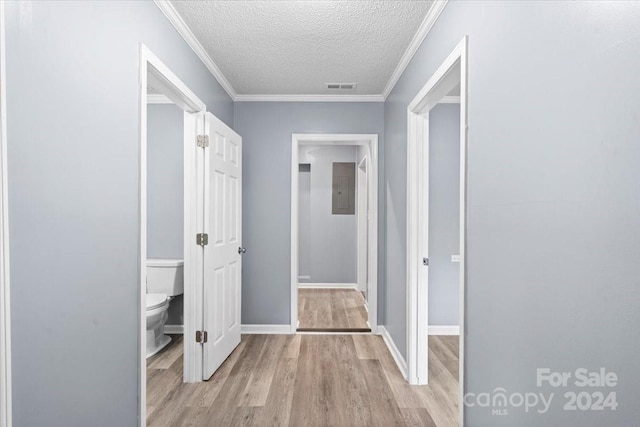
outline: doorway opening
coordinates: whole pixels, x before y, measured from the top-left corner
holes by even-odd
[[[467,138],[468,37],[465,36],[416,96],[408,107],[408,160],[407,281],[407,357],[408,379],[411,384],[421,385],[429,383],[429,301],[430,281],[429,270],[436,267],[431,258],[430,248],[439,256],[444,246],[430,235],[430,212],[434,215],[430,200],[434,195],[437,184],[430,166],[430,155],[441,156],[430,147],[431,138],[436,138],[432,133],[436,116],[434,108],[444,102],[459,102],[457,121],[459,131],[454,139],[445,142],[455,145],[457,159],[452,166],[458,174],[456,188],[450,188],[449,193],[457,199],[458,212],[449,212],[457,224],[457,248],[447,250],[452,252],[450,262],[457,264],[457,276],[458,300],[458,317],[459,335],[457,348],[458,352],[458,399],[459,423],[463,426],[464,366],[464,327],[466,272],[466,195],[467,165],[466,160]]]
[[[202,255],[192,238],[201,229],[202,217],[198,208],[199,198],[197,176],[202,173],[203,154],[194,142],[203,129],[206,106],[180,79],[145,46],[140,44],[139,88],[140,146],[140,187],[139,286],[139,333],[138,342],[139,364],[139,425],[146,425],[147,415],[147,395],[148,313],[158,308],[148,309],[147,286],[148,282],[147,271],[149,255],[149,228],[163,229],[164,235],[153,235],[151,256],[167,258],[167,250],[176,253],[170,258],[178,258],[181,253],[183,260],[173,259],[171,269],[180,265],[183,284],[182,304],[174,304],[174,317],[183,317],[183,325],[175,325],[166,332],[193,336],[202,324],[202,302],[198,295],[202,295],[201,273],[196,265],[202,265]],[[178,158],[170,160],[175,173],[164,175],[161,170],[149,177],[149,152],[148,136],[150,107],[155,110],[158,104],[166,104],[165,117],[168,113],[179,128],[174,132],[174,140],[169,142],[175,145],[165,148],[176,151]],[[182,346],[178,338],[173,344],[183,348],[183,382],[202,382],[202,348],[193,340],[184,340]],[[174,198],[171,212],[164,212],[173,224],[169,234],[165,223],[155,216],[149,217],[149,184],[152,184],[151,207],[157,209],[163,198],[170,194]],[[160,142],[155,138],[150,142],[156,149]],[[166,337],[160,337],[159,347],[165,345]],[[170,183],[162,182],[168,175],[174,180]],[[161,121],[168,118],[159,116],[153,119]]]
[[[205,105],[163,64],[142,45],[140,74],[141,126],[140,291],[140,426],[167,419],[170,403],[180,391],[193,390],[195,386],[184,386],[180,382],[193,383],[209,380],[241,342],[241,288],[242,256],[246,251],[242,244],[242,138],[213,114],[205,111]]]
[[[378,158],[377,135],[294,134],[292,138],[291,233],[291,333],[306,332],[340,333],[345,332],[377,332],[377,164]]]

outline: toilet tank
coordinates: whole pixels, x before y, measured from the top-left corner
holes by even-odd
[[[184,285],[183,260],[173,259],[147,259],[147,293],[154,293],[165,294],[169,296],[175,296],[183,294],[184,290]]]

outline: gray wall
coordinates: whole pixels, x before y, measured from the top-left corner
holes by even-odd
[[[153,2],[34,2],[6,3],[9,208],[11,242],[13,410],[14,426],[133,426],[137,424],[138,349],[139,123],[139,43],[144,43],[206,103],[209,110],[229,124],[233,124],[233,103]]]
[[[247,252],[243,260],[243,286],[242,323],[247,324],[290,324],[290,231],[291,147],[291,133],[370,133],[383,135],[384,107],[382,103],[304,103],[236,102],[235,107],[235,129],[243,138],[243,237]],[[379,248],[384,248],[383,235],[383,200],[380,200]],[[380,280],[379,316],[384,320],[384,279]],[[382,155],[380,161],[380,182],[384,179]],[[384,277],[384,265],[380,263],[378,272],[380,279]],[[379,252],[380,259],[384,259],[384,252]],[[380,137],[380,150],[384,146]]]
[[[174,104],[153,104],[148,106],[147,115],[148,131],[147,164],[148,242],[148,258],[183,259],[184,239],[184,137],[183,131],[184,112]]]
[[[640,351],[640,198],[638,190],[640,149],[640,28],[640,2],[454,2],[449,3],[385,104],[385,150],[387,198],[387,328],[404,355],[405,340],[406,118],[407,105],[465,34],[469,35],[468,270],[466,313],[466,387],[469,392],[492,392],[497,386],[512,392],[551,391],[535,387],[536,367],[570,371],[580,367],[592,369],[603,367],[616,372],[621,380],[616,390],[620,406],[617,411],[562,411],[564,390],[555,389],[556,397],[549,414],[526,413],[520,408],[512,409],[509,416],[492,416],[489,408],[466,408],[467,426],[634,425],[640,417],[640,406],[634,403],[640,382],[637,355]]]
[[[356,162],[357,146],[328,147],[316,146],[302,146],[299,151],[299,162],[311,164],[310,183],[310,207],[311,219],[310,223],[311,231],[307,244],[311,250],[311,283],[356,283],[357,276],[356,265],[357,242],[356,237],[356,215],[332,215],[333,162]]]
[[[459,263],[453,263],[450,256],[459,254],[459,231],[460,205],[459,200],[460,190],[460,130],[460,104],[439,104],[431,110],[429,117],[429,217],[428,243],[429,269],[428,311],[429,325],[459,325]]]
[[[147,110],[147,127],[148,131],[147,164],[147,226],[148,258],[171,259],[183,259],[184,241],[184,112],[174,104],[149,104]],[[178,295],[169,304],[167,325],[184,325],[183,295]]]

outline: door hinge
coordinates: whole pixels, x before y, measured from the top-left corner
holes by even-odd
[[[196,239],[197,245],[201,246],[205,246],[208,245],[208,234],[204,233],[200,233],[196,235]]]
[[[429,258],[424,257],[422,260],[423,265],[425,266],[429,266]]]
[[[209,136],[207,135],[198,135],[197,138],[197,146],[201,148],[204,148],[209,147]]]
[[[207,331],[196,331],[196,342],[199,343],[203,344],[207,342],[208,340],[208,336]]]

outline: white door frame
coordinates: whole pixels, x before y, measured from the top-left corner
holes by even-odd
[[[291,169],[291,282],[290,333],[295,334],[297,330],[298,317],[298,201],[299,147],[303,145],[350,146],[365,146],[368,150],[367,156],[370,160],[368,165],[370,216],[369,239],[369,283],[367,291],[368,301],[369,322],[372,333],[377,333],[378,325],[377,309],[378,289],[377,271],[378,259],[378,135],[374,134],[292,134]]]
[[[11,427],[12,423],[11,368],[11,343],[10,310],[9,257],[9,238],[7,192],[7,142],[6,119],[6,92],[5,19],[4,2],[0,2],[0,181],[0,309],[0,427]]]
[[[463,425],[464,367],[464,326],[466,274],[466,204],[467,154],[468,46],[468,36],[465,36],[410,103],[407,110],[408,124],[407,236],[407,355],[408,379],[411,384],[426,384],[428,380],[428,268],[423,267],[423,257],[428,257],[428,219],[428,196],[429,112],[459,81],[460,85],[460,234],[459,311],[460,332],[459,347],[459,395],[460,425]]]
[[[369,226],[368,193],[368,174],[367,167],[368,155],[365,155],[361,161],[357,166],[357,179],[356,179],[358,203],[357,204],[357,237],[358,241],[357,246],[357,285],[359,291],[367,290],[367,258],[368,253],[367,242],[367,231]]]
[[[139,57],[139,105],[140,207],[140,224],[138,269],[140,278],[138,314],[139,330],[138,338],[139,366],[139,397],[138,406],[140,426],[146,426],[146,270],[147,248],[147,84],[160,91],[185,112],[184,131],[184,299],[184,333],[186,337],[195,337],[195,331],[202,327],[202,268],[195,268],[203,265],[201,247],[196,245],[195,236],[202,227],[203,220],[202,197],[197,197],[203,186],[196,178],[203,175],[203,150],[197,148],[195,136],[205,128],[203,123],[206,106],[176,75],[143,44],[140,44]],[[184,339],[184,382],[202,381],[202,346],[196,343],[194,339]]]

